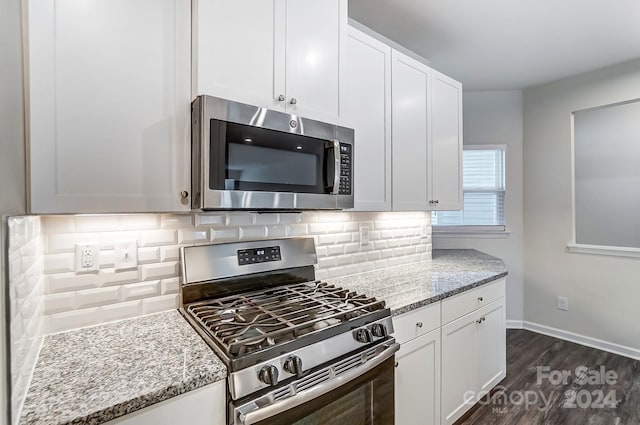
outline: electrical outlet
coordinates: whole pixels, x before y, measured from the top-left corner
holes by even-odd
[[[367,224],[361,224],[359,229],[360,231],[360,246],[368,246],[370,241],[369,238],[370,226]]]
[[[557,296],[557,308],[561,310],[568,311],[569,309],[569,305],[568,298],[566,297]]]
[[[91,272],[99,270],[99,245],[96,243],[77,243],[75,251],[75,268],[76,272]]]
[[[115,271],[137,268],[138,264],[137,245],[137,240],[123,240],[119,241],[116,241],[114,245],[115,261]]]

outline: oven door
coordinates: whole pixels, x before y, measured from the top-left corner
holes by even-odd
[[[394,354],[400,346],[393,339],[375,347],[342,360],[332,365],[313,372],[299,380],[231,409],[230,425],[344,425],[394,425]]]

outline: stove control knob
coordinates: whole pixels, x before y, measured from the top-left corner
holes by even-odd
[[[373,342],[373,336],[370,330],[365,328],[359,328],[361,329],[356,329],[354,332],[354,336],[355,340],[359,342],[364,344]]]
[[[379,338],[388,336],[388,333],[385,325],[381,323],[376,323],[371,326],[371,332],[374,336]]]
[[[259,373],[259,379],[264,383],[272,386],[277,385],[278,381],[278,368],[272,365],[267,365],[262,368]]]
[[[298,356],[291,356],[285,360],[283,367],[285,371],[295,375],[299,377],[303,376],[302,361]]]

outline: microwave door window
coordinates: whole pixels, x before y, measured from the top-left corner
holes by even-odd
[[[309,137],[255,127],[231,123],[227,123],[226,136],[226,148],[224,189],[229,190],[316,193],[325,193],[323,166],[326,154],[325,141]]]

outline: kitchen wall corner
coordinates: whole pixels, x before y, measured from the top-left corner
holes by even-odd
[[[44,306],[43,246],[41,232],[41,218],[36,216],[24,216],[22,217],[9,217],[8,222],[8,233],[9,238],[7,250],[8,258],[9,294],[8,313],[10,333],[11,389],[11,407],[13,423],[17,424],[19,415],[39,352],[42,340],[42,329]]]

